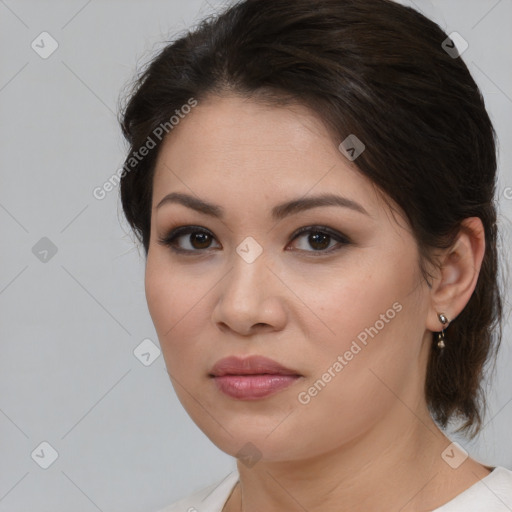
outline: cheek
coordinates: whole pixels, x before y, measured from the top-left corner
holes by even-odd
[[[304,272],[286,276],[283,281],[292,281],[294,292],[305,306],[302,313],[294,317],[302,326],[312,344],[314,340],[322,339],[322,343],[315,342],[316,350],[332,353],[342,353],[350,348],[351,341],[360,334],[364,343],[365,330],[378,322],[377,329],[389,331],[388,325],[394,322],[395,316],[399,316],[393,306],[395,302],[401,302],[403,297],[410,291],[413,269],[408,268],[404,261],[400,272],[384,258],[379,262],[367,259],[345,258],[342,265],[315,272]]]
[[[169,372],[177,371],[180,367],[187,366],[194,357],[196,349],[196,340],[200,339],[201,326],[199,319],[205,315],[201,301],[205,291],[195,285],[184,274],[172,269],[165,257],[160,257],[149,252],[147,261],[145,276],[145,293],[149,311],[159,339],[165,361]]]
[[[145,290],[148,307],[160,344],[167,371],[178,400],[196,424],[201,425],[205,418],[204,400],[198,387],[205,383],[201,377],[206,377],[207,367],[201,365],[205,354],[200,345],[201,333],[205,333],[204,318],[208,318],[204,298],[205,291],[194,287],[194,279],[187,278],[185,274],[171,270],[168,262],[163,257],[159,262],[157,257],[148,257],[145,278]],[[212,430],[214,426],[210,425],[208,429]],[[211,409],[206,403],[207,410]],[[201,397],[199,401],[196,397]]]
[[[295,420],[300,427],[319,434],[312,437],[308,451],[316,452],[328,449],[332,442],[342,444],[356,438],[372,427],[396,406],[407,414],[408,409],[401,402],[413,407],[415,397],[422,389],[420,372],[416,371],[416,356],[411,344],[407,347],[405,315],[411,315],[411,309],[401,301],[392,309],[394,296],[387,297],[383,293],[384,299],[381,303],[376,297],[367,303],[364,309],[347,301],[345,310],[332,317],[332,324],[338,336],[323,336],[316,340],[316,347],[307,347],[312,352],[306,359],[314,362],[314,368],[306,382],[297,391]],[[380,313],[386,314],[388,302],[389,308],[387,323],[380,319]]]
[[[295,316],[303,323],[302,330],[307,333],[307,359],[314,367],[309,380],[329,381],[328,387],[333,394],[321,390],[326,399],[344,402],[347,406],[356,402],[363,408],[365,403],[375,403],[378,396],[386,392],[379,376],[393,389],[405,381],[418,356],[420,339],[414,340],[414,332],[421,333],[420,322],[422,307],[414,290],[417,277],[412,257],[398,262],[390,259],[359,266],[357,270],[348,272],[339,269],[336,280],[323,276],[315,281],[316,287],[312,289],[310,279],[304,280],[296,289],[299,296],[304,297],[308,310],[305,314]],[[329,371],[337,376],[330,379]]]

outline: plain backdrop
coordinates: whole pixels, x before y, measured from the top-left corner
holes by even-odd
[[[0,512],[37,511],[68,512],[151,512],[220,479],[235,467],[235,460],[217,449],[188,417],[177,400],[167,374],[144,297],[144,253],[136,247],[122,215],[117,187],[99,201],[92,195],[122,164],[126,149],[116,120],[120,95],[140,67],[168,40],[206,15],[222,8],[222,2],[197,0],[68,0],[64,1],[0,0],[0,220],[1,238],[0,291]],[[510,259],[512,204],[511,148],[512,90],[512,0],[407,1],[440,24],[449,33],[457,31],[470,45],[462,55],[483,93],[500,140],[500,180],[498,189],[503,258]],[[512,468],[512,380],[511,327],[507,324],[497,370],[489,396],[490,411],[484,431],[472,443],[452,435],[473,457],[489,464]],[[510,313],[510,296],[506,297],[506,314]]]

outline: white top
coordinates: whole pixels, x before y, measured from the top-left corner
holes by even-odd
[[[431,512],[512,512],[512,471],[500,466],[498,466],[484,478],[477,482],[450,501]],[[221,512],[239,478],[238,472],[234,471],[219,482],[203,489],[157,512]]]

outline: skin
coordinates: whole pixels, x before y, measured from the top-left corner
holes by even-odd
[[[218,448],[233,456],[250,441],[261,458],[251,467],[240,458],[237,462],[241,480],[225,505],[225,511],[346,511],[395,510],[403,512],[431,510],[447,502],[488,474],[490,470],[469,457],[455,470],[440,455],[452,443],[439,429],[428,414],[423,391],[428,353],[433,344],[432,331],[442,330],[437,313],[442,312],[452,321],[462,311],[474,290],[485,247],[483,228],[479,218],[466,219],[464,228],[452,249],[439,254],[441,266],[429,288],[419,272],[417,242],[396,204],[395,218],[371,182],[341,152],[321,121],[304,106],[271,107],[255,101],[229,95],[204,99],[172,130],[160,150],[154,177],[150,244],[146,263],[145,288],[149,310],[157,332],[169,374],[178,397],[191,418]],[[252,354],[264,355],[298,371],[303,377],[286,389],[262,400],[239,401],[220,393],[208,375],[214,362],[229,355],[246,356]],[[402,308],[307,405],[298,402],[298,394],[312,386],[365,329],[373,325],[396,302]],[[369,215],[339,206],[323,206],[293,214],[277,222],[270,217],[271,208],[287,200],[334,192],[361,204]],[[322,255],[306,233],[293,240],[291,235],[300,227],[317,225],[329,227],[351,240],[347,245],[328,238],[328,246],[340,249]],[[183,192],[223,207],[226,216],[221,220],[176,203],[157,205],[170,192]],[[158,242],[176,226],[198,225],[212,233],[206,241],[184,234],[175,243],[194,254],[180,254]],[[235,251],[248,235],[254,238],[264,251],[250,264]]]

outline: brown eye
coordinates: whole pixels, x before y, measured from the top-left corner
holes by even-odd
[[[204,228],[193,226],[182,226],[173,230],[166,236],[158,240],[158,243],[169,247],[176,252],[188,255],[197,255],[208,252],[212,249],[218,249],[222,246],[212,246],[212,243],[216,240],[212,233]],[[347,237],[336,231],[324,226],[310,226],[299,229],[292,237],[292,242],[299,239],[305,240],[295,249],[305,253],[315,254],[319,256],[331,253],[351,243]]]
[[[300,239],[305,240],[299,245],[298,250],[305,252],[323,254],[328,254],[342,247],[351,243],[349,239],[340,233],[323,226],[312,226],[303,228],[294,233],[292,241]]]
[[[316,233],[308,235],[308,244],[315,249],[322,250],[328,248],[331,237],[323,233]]]
[[[182,227],[172,230],[168,235],[158,240],[160,244],[170,247],[177,252],[190,253],[203,251],[209,249],[212,243],[215,238],[210,232],[202,228],[191,226],[182,226]]]
[[[194,248],[201,249],[209,248],[208,247],[211,243],[211,235],[201,232],[197,232],[189,234],[189,239],[191,244]]]

